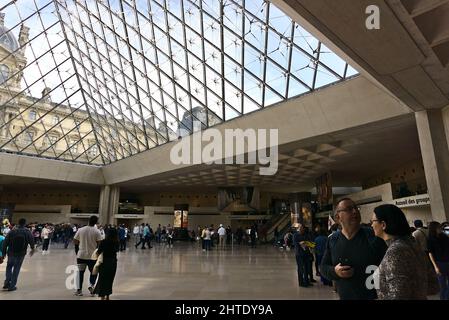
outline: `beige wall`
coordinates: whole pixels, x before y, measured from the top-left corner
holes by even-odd
[[[22,188],[18,187],[11,187],[5,186],[3,190],[0,194],[0,202],[7,203],[13,203],[17,205],[69,205],[75,208],[79,208],[85,211],[85,210],[98,207],[99,195],[99,189],[97,192],[95,189],[86,191],[86,190],[75,188],[41,188],[37,185],[33,187],[26,187]]]
[[[157,191],[145,193],[122,193],[121,196],[122,199],[127,197],[136,198],[139,200],[141,206],[172,206],[176,204],[189,204],[190,207],[217,207],[217,188],[210,188],[213,190],[201,189],[186,190],[162,191]],[[261,191],[260,194],[260,211],[264,212],[269,209],[272,198],[284,199],[288,200],[288,194],[286,193],[265,192]]]
[[[69,205],[49,205],[27,204],[17,204],[14,209],[13,217],[12,222],[17,223],[20,218],[25,218],[28,223],[34,222],[43,223],[47,223],[47,222],[56,224],[61,223],[69,222],[69,217],[71,206]]]
[[[386,183],[381,185],[366,189],[363,190],[358,192],[343,196],[337,198],[340,199],[345,197],[349,197],[357,203],[363,203],[363,202],[377,197],[383,201],[389,201],[393,199],[392,194],[392,190],[391,185],[390,183]]]
[[[426,225],[433,220],[431,212],[430,205],[424,205],[426,206],[409,207],[405,208],[401,208],[405,215],[408,221],[410,226],[413,226],[413,221],[419,219],[423,221],[425,226]],[[372,218],[372,214],[375,207],[388,202],[380,202],[367,205],[361,205],[361,215],[363,223],[369,223]]]
[[[355,193],[344,196],[345,197],[349,197],[357,202],[363,202],[364,200],[371,199],[376,197],[380,197],[381,201],[364,205],[360,205],[360,211],[363,224],[364,223],[368,223],[371,219],[374,208],[382,204],[393,203],[392,191],[390,183],[386,183],[381,185],[360,191],[360,192]],[[413,225],[413,221],[419,219],[423,221],[426,224],[431,221],[433,221],[430,205],[422,205],[424,206],[406,207],[401,209],[404,213],[411,226]]]
[[[14,213],[12,219],[13,223],[17,223],[20,218],[25,218],[28,224],[29,223],[35,222],[40,223],[53,223],[51,224],[67,223],[71,222],[70,218],[63,214],[59,213],[34,213],[30,212],[28,213]]]
[[[105,183],[101,168],[93,166],[70,162],[46,159],[13,154],[0,153],[0,176],[7,176],[49,180],[97,185],[102,185]]]
[[[401,208],[405,215],[410,225],[413,225],[413,221],[419,219],[423,221],[424,225],[428,225],[429,222],[434,221],[432,217],[430,204],[425,206],[413,207],[405,208]]]
[[[196,229],[198,225],[203,226],[213,224],[216,226],[222,224],[226,226],[231,224],[230,217],[229,213],[219,213],[215,205],[215,207],[206,208],[208,207],[200,208],[189,208],[188,223],[189,224],[188,229]],[[159,224],[164,225],[173,224],[174,220],[174,208],[171,206],[145,206],[145,217],[142,222],[146,222],[150,223],[153,229]],[[154,214],[156,213],[167,213],[165,214]]]
[[[175,204],[189,204],[190,207],[212,207],[217,206],[217,194],[216,189],[214,192],[200,191],[189,191],[183,190],[181,191],[166,191],[146,193],[140,193],[136,195],[139,200],[141,205],[146,206],[172,206]],[[122,198],[125,194],[122,194],[121,197]]]
[[[423,163],[421,158],[420,158],[413,161],[406,163],[399,168],[394,169],[376,176],[372,177],[363,183],[363,188],[365,189],[380,185],[384,183],[393,183],[393,193],[397,192],[397,184],[401,182],[401,176],[403,176],[408,186],[409,190],[413,193],[415,193],[419,183],[425,191],[427,188]]]

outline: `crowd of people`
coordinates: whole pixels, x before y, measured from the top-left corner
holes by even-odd
[[[400,208],[390,204],[381,205],[375,208],[369,224],[362,224],[360,212],[354,201],[346,197],[337,203],[335,213],[336,224],[329,229],[317,225],[312,231],[302,224],[296,224],[283,236],[275,229],[275,245],[282,239],[282,248],[293,248],[296,260],[298,283],[300,287],[311,287],[315,281],[313,266],[315,261],[315,274],[325,286],[333,286],[341,299],[426,299],[430,295],[440,294],[440,300],[449,300],[449,223],[430,222],[426,229],[421,220],[416,220],[412,229]],[[65,249],[73,239],[78,268],[77,296],[82,296],[83,281],[86,268],[90,272],[88,290],[91,295],[97,295],[104,300],[108,300],[111,294],[117,266],[117,253],[127,250],[127,243],[133,239],[135,248],[153,248],[151,242],[171,248],[176,237],[175,227],[158,225],[154,231],[149,224],[134,225],[132,231],[125,225],[113,225],[99,226],[97,216],[91,216],[87,226],[82,227],[70,224],[32,223],[27,225],[25,219],[20,219],[15,226],[4,220],[0,233],[0,265],[7,256],[7,264],[3,290],[15,291],[20,270],[29,246],[33,255],[38,245],[42,245],[42,253],[47,254],[51,242],[63,244]],[[233,244],[255,247],[258,241],[257,223],[245,229],[239,227],[235,232],[221,224],[215,229],[214,224],[189,231],[188,236],[191,241],[198,241],[205,253],[215,247],[222,250]]]
[[[317,275],[326,286],[333,283],[340,298],[344,300],[360,299],[364,300],[377,299],[423,300],[432,295],[439,294],[441,300],[449,300],[449,223],[430,222],[426,230],[421,220],[415,220],[415,227],[410,227],[405,215],[400,208],[391,204],[380,205],[374,209],[370,223],[362,225],[360,212],[354,201],[345,197],[336,204],[335,218],[338,223],[332,227],[329,235],[317,227],[314,234],[301,224],[287,238],[285,246],[292,245],[295,249],[299,286],[308,288],[314,282],[312,268],[314,258]]]

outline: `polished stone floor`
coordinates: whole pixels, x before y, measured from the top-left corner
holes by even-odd
[[[300,288],[297,283],[296,263],[293,251],[286,252],[268,245],[251,248],[244,246],[236,246],[221,250],[215,249],[209,252],[203,252],[197,243],[175,243],[174,248],[154,244],[152,249],[140,250],[132,246],[125,252],[119,253],[118,267],[111,299],[160,299],[165,300],[178,299],[183,300],[224,299],[338,299],[332,288],[317,284],[310,288]],[[11,299],[67,299],[84,300],[99,299],[91,296],[87,293],[88,271],[85,276],[83,297],[73,296],[73,290],[67,288],[73,278],[70,272],[76,262],[73,247],[65,250],[56,244],[51,246],[49,254],[42,255],[40,250],[32,257],[26,256],[17,286],[18,290],[14,292],[0,291],[0,300]],[[0,265],[0,276],[3,283],[6,262]]]

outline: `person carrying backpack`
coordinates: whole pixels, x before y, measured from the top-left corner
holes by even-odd
[[[412,234],[422,251],[426,253],[427,255],[428,249],[428,243],[427,245],[428,237],[428,230],[424,228],[424,226],[422,220],[414,220],[414,225],[416,229]]]
[[[23,218],[19,220],[17,227],[10,231],[3,242],[2,253],[0,259],[0,264],[2,263],[6,254],[8,258],[6,270],[6,278],[4,284],[3,289],[9,291],[13,291],[17,290],[16,286],[21,267],[27,252],[28,244],[31,248],[30,257],[34,254],[34,240],[30,231],[25,226],[27,221]]]
[[[339,201],[336,206],[336,217],[342,227],[342,231],[337,231],[331,235],[328,239],[325,252],[320,267],[320,272],[325,278],[336,282],[337,291],[341,300],[369,300],[378,298],[374,286],[371,288],[366,285],[368,277],[373,275],[370,266],[378,267],[387,250],[387,246],[384,240],[375,236],[373,229],[361,227],[361,217],[359,209],[352,199],[344,198]]]

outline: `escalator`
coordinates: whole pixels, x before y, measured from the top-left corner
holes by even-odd
[[[277,215],[274,217],[261,228],[262,239],[266,240],[266,242],[272,242],[274,238],[274,232],[277,226],[279,232],[280,231],[283,230],[287,228],[291,225],[291,218],[290,214],[285,214],[281,215]]]

